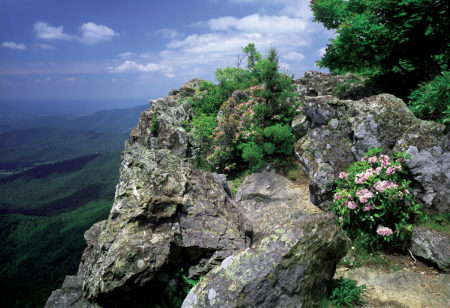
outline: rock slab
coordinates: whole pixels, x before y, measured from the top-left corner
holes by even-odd
[[[196,307],[265,307],[269,308],[278,307],[293,307],[314,306],[325,296],[328,283],[332,278],[338,261],[345,255],[348,244],[348,240],[341,229],[335,224],[335,217],[330,213],[322,213],[304,216],[275,230],[254,246],[231,256],[225,259],[222,264],[211,271],[190,291],[182,306],[183,308]]]
[[[241,185],[237,191],[235,200],[237,207],[242,214],[247,233],[252,238],[253,242],[257,242],[268,234],[275,228],[290,220],[294,220],[300,217],[308,214],[322,212],[310,202],[309,190],[307,185],[297,185],[279,174],[277,174],[273,168],[268,170],[250,175],[245,177]]]
[[[413,254],[417,256],[421,257],[432,263],[436,264],[441,270],[446,272],[450,272],[450,237],[447,233],[434,231],[421,227],[414,227],[411,236],[411,245],[410,249]]]

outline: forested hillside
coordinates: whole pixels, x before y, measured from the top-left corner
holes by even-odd
[[[105,111],[100,111],[88,116],[76,118],[70,121],[59,117],[49,118],[36,118],[25,126],[23,122],[11,122],[15,128],[31,127],[44,123],[54,127],[41,127],[18,129],[0,134],[0,238],[2,242],[0,253],[0,274],[2,278],[0,285],[0,307],[42,307],[52,290],[60,284],[65,275],[76,273],[81,254],[85,246],[83,234],[92,224],[107,217],[113,200],[118,174],[121,152],[128,137],[129,130],[136,125],[140,113],[146,106],[140,106],[129,109]]]

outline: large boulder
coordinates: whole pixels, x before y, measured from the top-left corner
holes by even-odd
[[[359,100],[343,100],[331,95],[317,96],[306,96],[302,112],[294,122],[295,128],[299,126],[295,151],[309,179],[312,202],[323,209],[329,209],[334,182],[340,172],[356,161],[361,159],[362,155],[370,148],[381,147],[389,154],[400,151],[405,151],[413,157],[407,164],[413,176],[413,182],[415,197],[428,208],[443,213],[448,211],[450,206],[450,198],[446,192],[450,184],[450,138],[445,126],[439,124],[417,119],[407,107],[402,100],[388,94],[382,94],[363,98]]]
[[[414,227],[411,236],[411,245],[410,249],[413,254],[422,258],[437,265],[440,269],[446,272],[450,272],[450,237],[447,233],[434,231],[428,229],[423,227]]]
[[[84,300],[106,307],[118,307],[148,305],[156,305],[172,276],[184,268],[190,277],[203,275],[230,255],[249,246],[251,241],[245,237],[241,216],[233,201],[224,189],[224,179],[219,175],[194,168],[189,162],[189,149],[190,137],[182,126],[191,118],[190,106],[183,98],[196,93],[195,86],[199,84],[198,80],[194,80],[165,98],[152,101],[151,108],[142,113],[137,127],[131,134],[131,139],[122,155],[119,181],[117,185],[114,203],[107,220],[95,224],[85,235],[87,246],[83,254],[77,277],[83,282],[69,294],[63,290],[56,294],[52,302],[60,302],[64,297],[78,295],[82,288]]]
[[[194,307],[218,307],[222,308],[231,307],[308,307],[316,306],[321,299],[326,295],[328,283],[332,278],[335,271],[336,263],[345,255],[348,244],[348,240],[341,229],[336,225],[334,216],[329,213],[321,213],[304,216],[287,224],[280,226],[254,246],[231,256],[224,260],[221,265],[209,272],[189,293],[182,306],[183,308]]]
[[[99,308],[99,306],[93,303],[89,303],[83,296],[82,291],[82,278],[78,276],[66,276],[61,289],[54,290],[51,295],[47,301],[45,307],[50,308]]]
[[[310,202],[308,187],[307,185],[299,185],[276,173],[274,168],[250,175],[245,177],[241,185],[237,191],[235,200],[237,207],[243,215],[243,220],[250,238],[256,242],[265,236],[278,226],[286,222],[308,214],[321,212],[320,210]]]

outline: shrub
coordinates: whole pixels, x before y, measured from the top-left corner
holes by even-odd
[[[201,280],[202,276],[200,276],[197,280],[186,277],[184,273],[183,268],[181,268],[180,271],[175,274],[169,282],[161,298],[161,302],[157,306],[176,308],[181,306],[185,298],[192,288]]]
[[[419,205],[414,202],[409,186],[410,182],[406,179],[408,175],[404,161],[410,157],[404,153],[394,153],[393,160],[382,153],[382,148],[371,149],[363,158],[362,161],[356,162],[345,171],[340,173],[335,192],[333,210],[338,216],[339,223],[352,240],[359,236],[368,248],[377,248],[381,244],[393,241],[403,242],[412,228],[411,223],[415,215],[420,214]]]
[[[267,152],[267,154],[271,155],[274,153],[289,156],[293,151],[295,138],[293,134],[292,135],[292,130],[290,126],[277,124],[264,128],[264,136],[274,145],[270,147],[272,153]]]
[[[158,125],[157,116],[154,114],[152,118],[151,129],[151,133],[154,135],[156,135],[158,131]]]
[[[415,114],[417,116],[429,120],[433,120],[450,126],[450,71],[444,71],[442,75],[438,76],[433,80],[423,85],[419,88],[411,93],[409,102],[410,108]]]
[[[253,142],[248,142],[250,143],[244,143],[239,145],[238,147],[242,152],[242,158],[248,163],[250,171],[256,171],[263,166],[264,162],[263,158],[264,158],[263,150],[261,146],[258,145]]]
[[[348,279],[344,279],[341,277],[333,280],[331,286],[332,289],[330,297],[331,303],[338,306],[338,307],[342,306],[347,307],[353,307],[353,305],[363,305],[364,301],[361,294],[365,291],[366,287],[365,285],[357,286],[355,281]]]

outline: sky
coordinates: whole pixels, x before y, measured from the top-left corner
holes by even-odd
[[[196,77],[214,81],[214,69],[235,65],[237,56],[248,43],[254,43],[262,55],[272,46],[279,50],[281,68],[297,77],[302,77],[305,71],[316,69],[315,63],[323,53],[328,40],[332,34],[319,23],[315,23],[307,0],[108,0],[0,0],[0,100],[45,100],[150,99],[167,95],[169,91]]]

